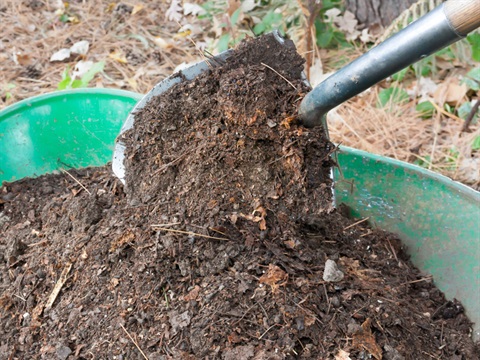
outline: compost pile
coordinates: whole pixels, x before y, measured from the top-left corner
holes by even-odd
[[[321,129],[306,129],[295,123],[295,108],[308,89],[301,77],[303,61],[289,41],[282,47],[271,35],[243,42],[223,64],[212,62],[212,69],[190,82],[184,81],[150,103],[136,115],[135,127],[123,136],[127,149],[127,187],[112,175],[109,167],[66,172],[5,184],[0,190],[0,312],[0,359],[292,359],[478,359],[478,349],[469,337],[471,325],[457,301],[447,301],[431,281],[411,265],[399,240],[393,235],[367,227],[366,222],[356,223],[332,208],[330,171],[334,165],[329,156],[334,149]]]

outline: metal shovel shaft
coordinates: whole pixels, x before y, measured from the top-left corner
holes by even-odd
[[[352,62],[325,80],[304,97],[299,109],[299,116],[304,126],[311,127],[322,125],[326,130],[325,116],[328,111],[367,89],[373,85],[427,56],[461,39],[467,34],[461,31],[470,31],[478,27],[480,20],[480,5],[476,8],[470,6],[479,0],[456,0],[467,4],[467,9],[463,8],[453,10],[463,13],[470,9],[471,22],[468,27],[453,26],[447,5],[453,4],[453,0],[444,3]]]

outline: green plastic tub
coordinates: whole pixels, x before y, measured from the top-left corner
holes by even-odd
[[[416,166],[391,159],[342,146],[337,156],[341,171],[336,172],[335,200],[337,205],[346,204],[352,217],[367,218],[371,225],[396,233],[407,246],[413,262],[427,274],[432,274],[437,286],[451,299],[456,298],[462,302],[470,319],[475,323],[474,338],[480,339],[480,193],[445,177]],[[0,182],[18,180],[25,177],[34,177],[62,168],[96,166],[102,166],[111,160],[115,138],[128,114],[142,95],[125,91],[101,89],[87,89],[52,93],[27,99],[0,111]]]
[[[111,160],[114,142],[121,126],[131,109],[144,96],[131,92],[112,89],[77,89],[79,90],[62,91],[38,96],[21,101],[0,111],[0,181],[12,181],[31,176],[38,176],[60,168],[80,168],[90,166],[101,166]]]

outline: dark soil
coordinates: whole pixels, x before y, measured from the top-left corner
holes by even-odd
[[[472,327],[460,303],[447,301],[433,283],[412,266],[396,236],[368,227],[365,222],[356,224],[331,208],[330,156],[333,146],[325,137],[322,129],[305,129],[295,124],[295,105],[308,89],[301,79],[302,62],[293,47],[281,48],[270,38],[262,38],[242,44],[229,62],[190,82],[185,82],[148,104],[136,117],[135,129],[128,134],[127,188],[111,175],[109,167],[70,172],[84,188],[65,173],[20,181],[0,187],[0,359],[339,359],[477,359],[479,353],[469,336]],[[328,277],[325,264],[338,266]],[[280,73],[292,83],[293,87],[276,73]]]

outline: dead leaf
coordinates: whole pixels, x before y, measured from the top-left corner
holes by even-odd
[[[349,358],[350,353],[347,352],[341,349],[340,349],[336,356],[335,355],[335,360],[351,360],[350,356]]]
[[[185,297],[184,295],[184,301],[188,301],[195,300],[198,298],[199,293],[201,289],[197,284]]]
[[[70,52],[76,54],[82,55],[86,55],[89,49],[89,42],[85,40],[81,41],[79,41],[73,44],[70,48]]]
[[[114,287],[118,286],[119,282],[118,278],[115,278],[115,277],[111,279],[110,282],[111,288],[116,288]]]
[[[315,316],[307,315],[305,315],[304,319],[304,323],[306,327],[309,327],[315,324],[316,318]]]
[[[119,248],[132,241],[135,237],[134,233],[130,231],[127,231],[111,243],[109,251],[113,252]]]
[[[163,49],[171,49],[173,46],[174,45],[161,37],[158,36],[153,39],[155,40],[153,40],[156,45]]]
[[[379,273],[379,271],[371,269],[362,269],[359,261],[346,257],[341,257],[339,263],[346,268],[346,272],[358,278],[363,281],[368,282],[377,282],[382,280],[374,275]]]
[[[75,65],[72,75],[73,78],[81,78],[91,69],[95,62],[91,61],[87,61],[81,60]]]
[[[127,81],[130,86],[134,91],[138,91],[138,84],[135,78],[128,78]]]
[[[117,3],[116,2],[112,2],[110,3],[109,3],[105,11],[108,12],[112,12],[115,8],[117,5]]]
[[[375,359],[380,360],[382,359],[382,351],[380,346],[376,343],[376,339],[371,330],[371,319],[367,318],[361,326],[361,330],[353,335],[353,346],[360,350],[365,350],[369,352]]]
[[[380,36],[384,34],[385,29],[384,28],[381,24],[376,23],[369,26],[369,30],[370,34],[374,37],[375,40],[379,39]]]
[[[228,7],[227,12],[229,16],[230,18],[236,10],[241,6],[241,1],[239,0],[228,0]]]
[[[53,54],[52,55],[50,59],[50,62],[61,61],[63,61],[70,58],[71,54],[71,53],[70,49],[66,49],[64,48],[59,50]]]
[[[356,31],[356,27],[358,23],[356,19],[354,14],[347,10],[348,11],[345,11],[344,15],[338,18],[336,22],[340,29],[345,31],[350,34],[354,33]]]
[[[264,207],[260,205],[259,204],[259,200],[257,199],[256,198],[254,206],[256,206],[254,211],[250,214],[248,215],[241,213],[240,214],[241,217],[259,224],[259,227],[262,231],[267,229],[266,222],[266,217],[267,213]]]
[[[192,30],[190,28],[186,28],[186,29],[180,31],[172,37],[175,39],[179,39],[187,37],[191,35],[192,34]]]
[[[211,209],[215,208],[218,204],[218,201],[213,199],[209,201],[207,205],[207,208],[211,210]]]
[[[250,0],[243,0],[240,6],[243,12],[245,13],[249,12],[255,8],[256,7],[260,5],[260,1]]]
[[[204,15],[207,13],[205,9],[199,5],[198,4],[190,3],[184,3],[183,5],[183,9],[184,15],[188,15],[199,16]]]
[[[260,277],[259,282],[271,286],[272,292],[275,293],[278,289],[279,286],[285,285],[288,279],[288,274],[279,267],[273,264],[269,264],[267,272]]]
[[[227,339],[230,344],[234,344],[242,342],[242,338],[238,336],[238,334],[236,332],[232,331],[230,335],[227,336]]]
[[[71,16],[68,16],[67,20],[69,20],[67,21],[73,24],[77,24],[81,22],[80,21],[79,18],[75,15]]]
[[[333,23],[334,22],[339,21],[341,10],[337,8],[331,8],[325,12],[325,17],[326,17],[325,21]]]
[[[65,11],[67,5],[66,5],[64,1],[60,0],[55,0],[48,4],[53,7],[53,9],[64,11]]]
[[[449,105],[456,106],[460,104],[463,100],[468,90],[467,84],[460,84],[458,78],[450,78],[450,81],[446,81],[439,85],[437,89],[434,94],[434,99],[437,104],[441,104],[448,103]]]
[[[183,17],[182,13],[183,9],[180,0],[171,0],[170,6],[169,7],[165,13],[167,20],[179,22],[182,18]]]
[[[358,22],[354,14],[347,10],[342,16],[341,11],[337,8],[331,8],[325,12],[326,21],[335,24],[346,35],[346,39],[350,41],[355,40],[361,35],[366,41],[365,42],[372,40],[368,35],[368,30],[361,32],[356,29]]]
[[[368,28],[364,28],[366,29],[363,29],[359,38],[364,43],[374,42],[375,38],[369,33],[369,29]]]
[[[267,229],[266,222],[265,218],[262,218],[259,223],[259,229],[263,231]]]
[[[248,220],[255,222],[260,222],[262,219],[263,218],[259,216],[249,215],[248,215],[241,213],[240,212],[240,216]]]
[[[292,239],[288,239],[290,240],[285,240],[284,243],[285,246],[290,249],[294,249],[296,246],[296,242]]]
[[[89,48],[89,42],[84,40],[74,43],[69,49],[63,48],[59,50],[53,54],[52,55],[49,62],[62,61],[66,60],[70,58],[72,54],[84,55],[88,52]]]
[[[112,51],[109,55],[110,58],[118,62],[123,64],[127,64],[128,62],[125,56],[120,50],[116,49],[117,50]]]
[[[144,9],[144,5],[138,4],[136,5],[134,5],[131,15],[134,15],[138,13]]]
[[[14,54],[13,59],[16,64],[18,65],[27,66],[32,64],[33,63],[33,59],[31,58],[29,54],[23,54],[19,52],[15,53]]]
[[[413,97],[419,97],[418,102],[427,101],[429,97],[433,96],[439,86],[429,77],[420,77],[419,81],[414,81],[409,89],[407,89],[407,93]]]
[[[435,66],[440,70],[445,70],[454,69],[456,65],[455,62],[457,61],[447,60],[443,59],[439,57],[438,56],[435,60]],[[461,66],[463,65],[458,65]]]
[[[310,67],[310,74],[309,72],[310,77],[309,80],[312,86],[313,87],[314,87],[324,80],[326,74],[324,74],[323,65],[322,60],[319,58],[315,58],[312,65]]]

